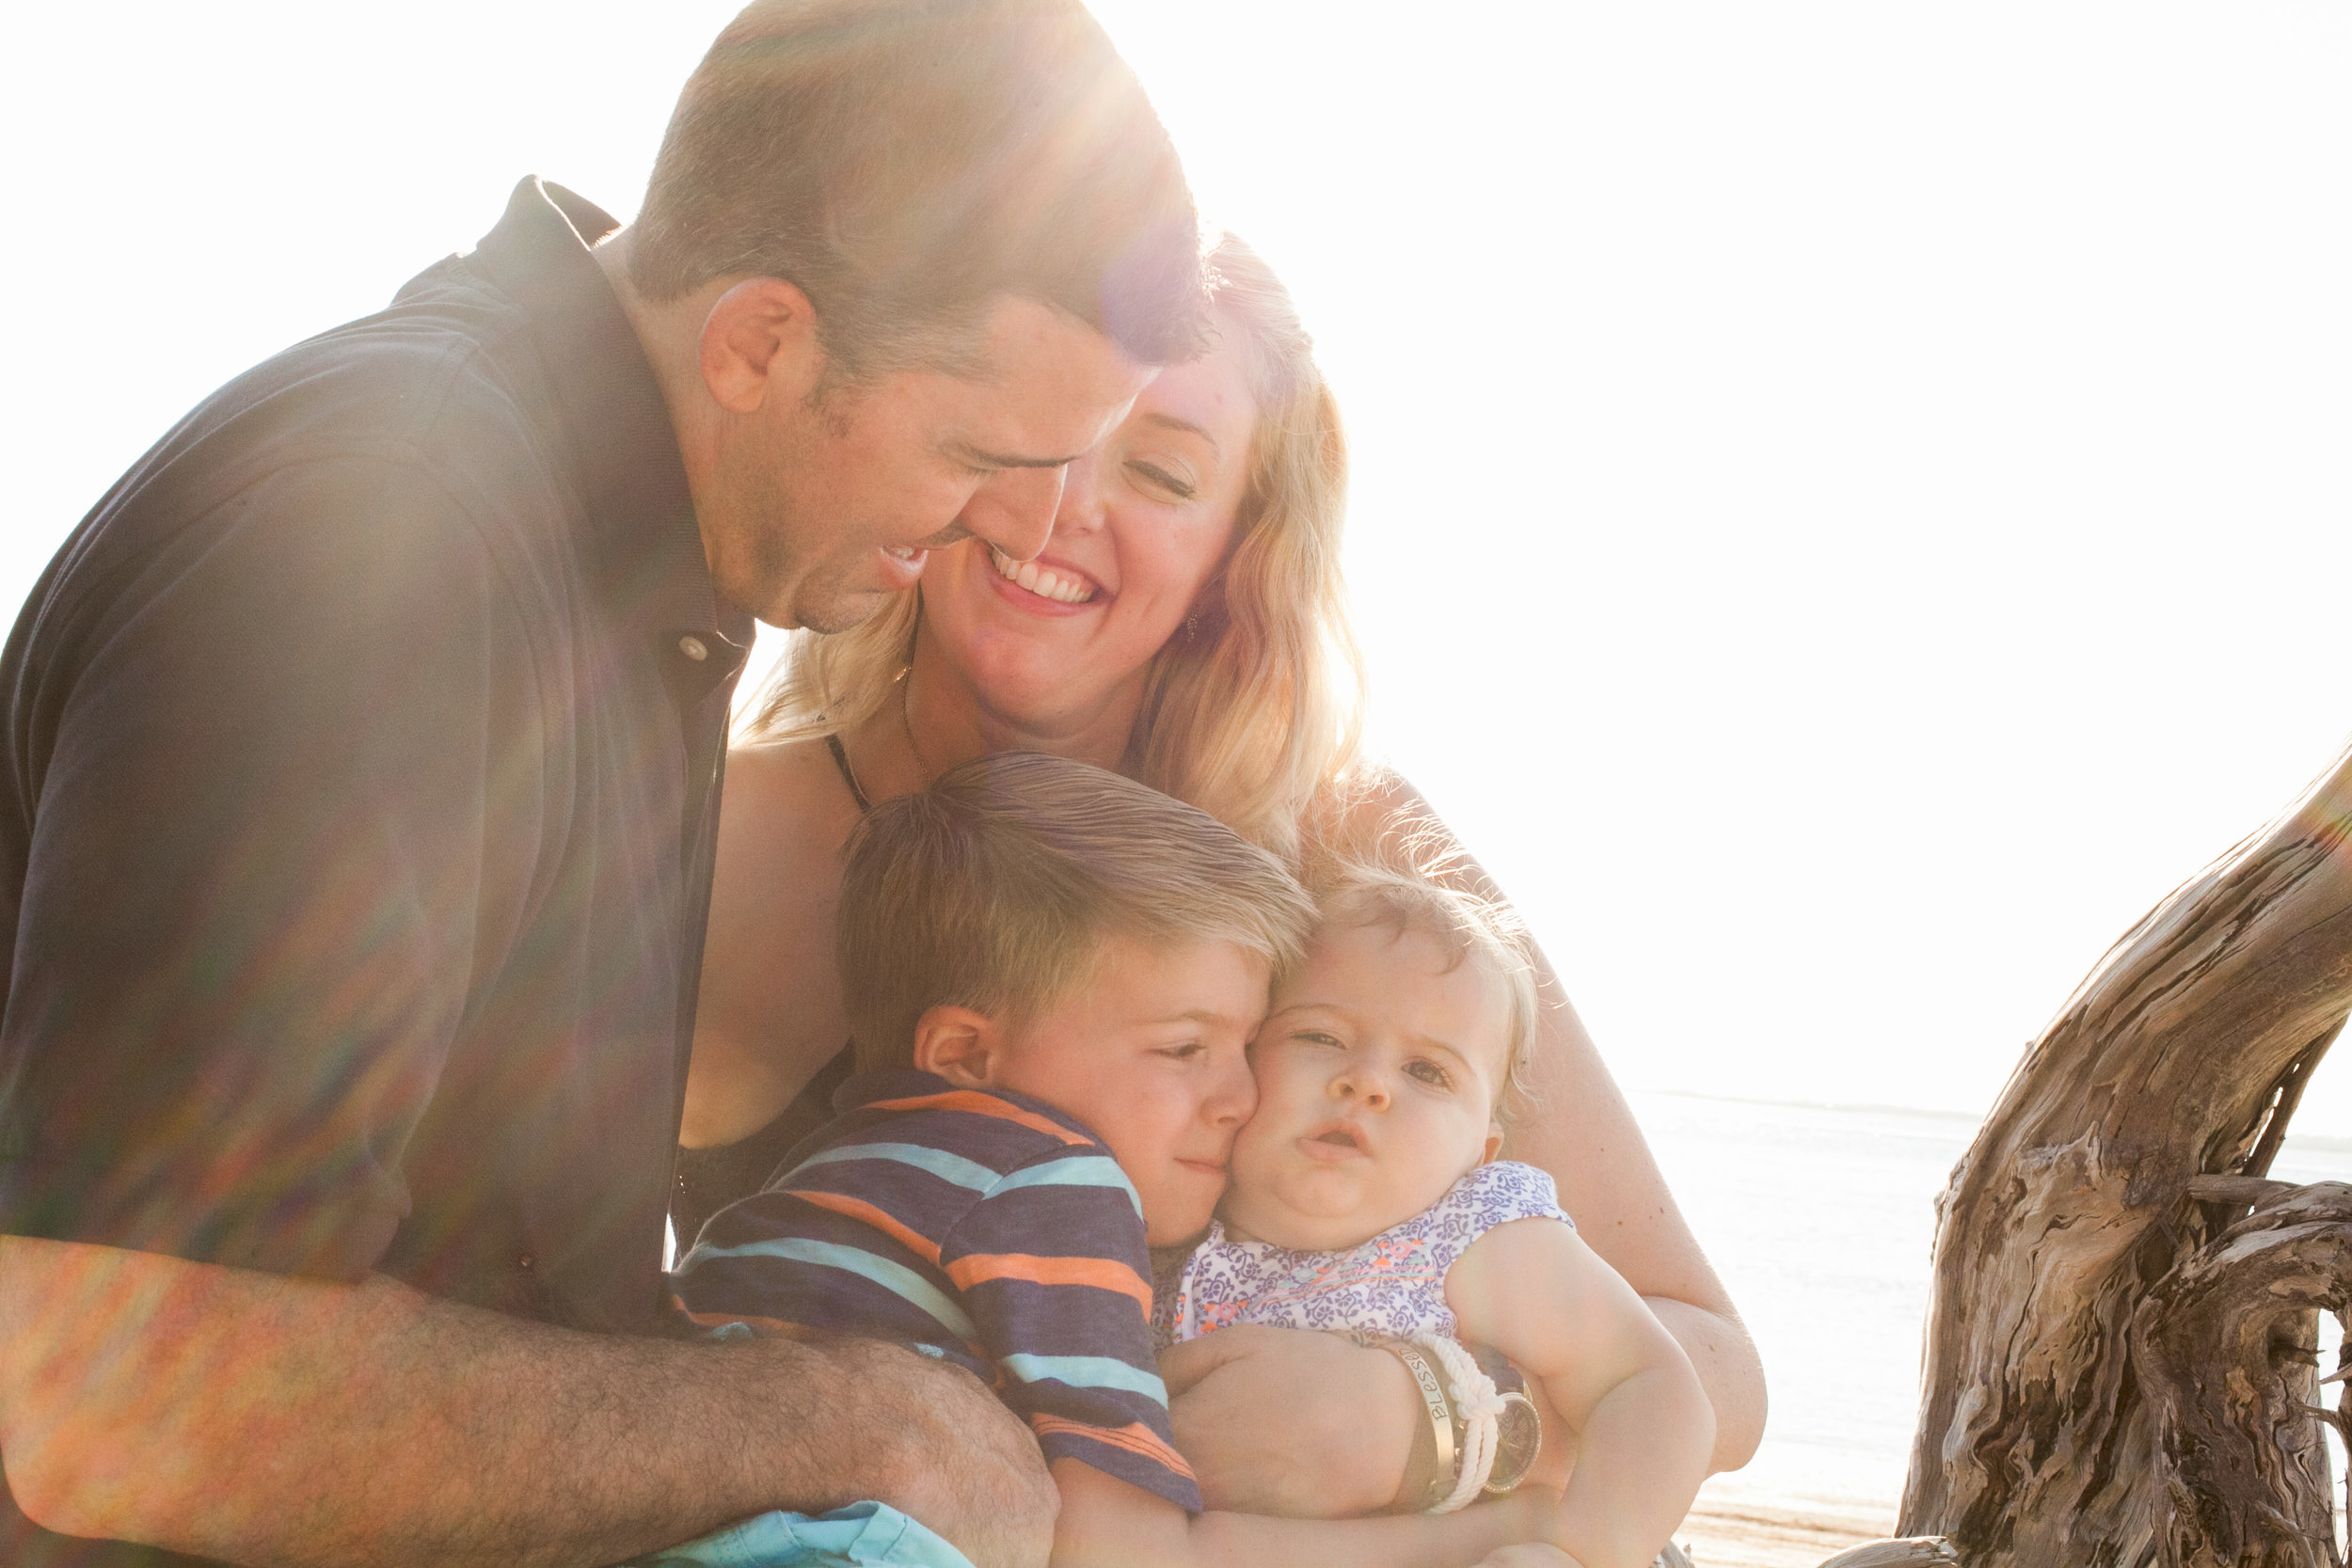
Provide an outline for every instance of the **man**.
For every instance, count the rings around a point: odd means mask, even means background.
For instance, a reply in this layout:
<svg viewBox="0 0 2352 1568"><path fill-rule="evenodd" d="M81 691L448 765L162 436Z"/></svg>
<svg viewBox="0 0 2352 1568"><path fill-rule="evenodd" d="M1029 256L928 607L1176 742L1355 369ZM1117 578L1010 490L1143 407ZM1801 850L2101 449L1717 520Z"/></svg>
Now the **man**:
<svg viewBox="0 0 2352 1568"><path fill-rule="evenodd" d="M1044 1559L1053 1494L1029 1437L972 1379L884 1345L694 1344L654 1337L661 1234L708 884L726 710L755 614L779 626L848 626L920 574L926 550L972 533L1025 559L1049 531L1062 467L1111 427L1157 366L1193 353L1202 330L1194 220L1175 159L1136 83L1072 0L761 0L728 27L686 88L633 230L566 192L528 180L477 251L429 269L384 312L288 350L203 404L114 487L48 568L0 661L8 724L0 807L0 913L11 955L0 1042L0 1560L11 1564L612 1562L764 1510L882 1497L933 1525L987 1568Z"/></svg>

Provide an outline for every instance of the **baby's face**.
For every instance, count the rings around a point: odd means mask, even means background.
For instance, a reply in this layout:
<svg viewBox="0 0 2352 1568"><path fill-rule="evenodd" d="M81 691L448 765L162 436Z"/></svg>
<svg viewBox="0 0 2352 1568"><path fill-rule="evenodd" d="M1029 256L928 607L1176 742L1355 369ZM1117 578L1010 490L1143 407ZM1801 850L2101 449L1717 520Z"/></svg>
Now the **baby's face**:
<svg viewBox="0 0 2352 1568"><path fill-rule="evenodd" d="M1255 1095L1246 1047L1265 1014L1269 974L1264 961L1231 943L1210 941L1160 949L1115 937L1107 942L1094 974L1059 1004L1007 1033L1005 1055L993 1082L1062 1109L1087 1124L1108 1148L1138 1192L1151 1244L1168 1244L1197 1236L1208 1224L1223 1189L1235 1132L1250 1113Z"/></svg>
<svg viewBox="0 0 2352 1568"><path fill-rule="evenodd" d="M1334 1250L1354 1246L1430 1207L1458 1179L1491 1155L1499 1139L1491 1126L1506 1028L1503 999L1473 964L1445 968L1449 955L1434 938L1376 928L1325 930L1295 974L1279 990L1251 1053L1260 1094L1257 1111L1235 1141L1225 1216L1229 1225L1250 1237L1297 1250Z"/></svg>

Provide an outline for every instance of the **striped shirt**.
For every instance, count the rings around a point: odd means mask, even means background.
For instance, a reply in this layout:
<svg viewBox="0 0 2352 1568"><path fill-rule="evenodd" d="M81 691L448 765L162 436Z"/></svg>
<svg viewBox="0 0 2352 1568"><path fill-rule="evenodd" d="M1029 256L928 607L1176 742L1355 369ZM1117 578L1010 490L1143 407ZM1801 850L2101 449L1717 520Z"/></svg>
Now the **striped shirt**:
<svg viewBox="0 0 2352 1568"><path fill-rule="evenodd" d="M1175 1449L1150 1333L1150 1262L1139 1196L1106 1148L1076 1119L1032 1098L1007 1091L958 1089L934 1074L898 1070L862 1074L841 1086L838 1118L796 1148L764 1191L718 1212L673 1276L676 1307L696 1325L716 1332L827 1330L897 1340L967 1367L1029 1422L1048 1460L1072 1457L1197 1513L1202 1504L1190 1468Z"/></svg>

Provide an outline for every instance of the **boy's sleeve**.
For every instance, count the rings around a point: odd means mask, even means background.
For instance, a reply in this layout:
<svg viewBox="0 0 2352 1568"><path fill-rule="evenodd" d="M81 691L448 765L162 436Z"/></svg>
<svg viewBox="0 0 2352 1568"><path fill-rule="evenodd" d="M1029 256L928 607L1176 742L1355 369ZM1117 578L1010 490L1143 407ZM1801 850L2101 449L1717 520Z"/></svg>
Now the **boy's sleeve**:
<svg viewBox="0 0 2352 1568"><path fill-rule="evenodd" d="M1073 1458L1197 1513L1203 1507L1193 1472L1173 1446L1166 1390L1157 1370L1148 1322L1152 1304L1149 1254L1138 1197L1114 1160L1098 1146L1054 1149L1001 1178L946 1238L940 1264L957 1286L983 1344L1003 1373L999 1396L1028 1420L1048 1460Z"/></svg>

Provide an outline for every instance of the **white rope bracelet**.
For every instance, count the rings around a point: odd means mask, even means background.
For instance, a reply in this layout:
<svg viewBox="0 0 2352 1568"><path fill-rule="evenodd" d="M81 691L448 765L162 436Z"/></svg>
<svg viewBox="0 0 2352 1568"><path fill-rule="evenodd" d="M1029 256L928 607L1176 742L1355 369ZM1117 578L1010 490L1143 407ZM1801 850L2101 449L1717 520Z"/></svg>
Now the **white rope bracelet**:
<svg viewBox="0 0 2352 1568"><path fill-rule="evenodd" d="M1462 1433L1462 1446L1454 1485L1447 1497L1425 1511L1433 1514L1446 1514L1464 1508L1480 1495L1491 1474L1499 1448L1500 1418L1509 1403L1465 1348L1448 1336L1431 1335L1415 1337L1414 1343L1427 1353L1442 1370L1450 1398Z"/></svg>

